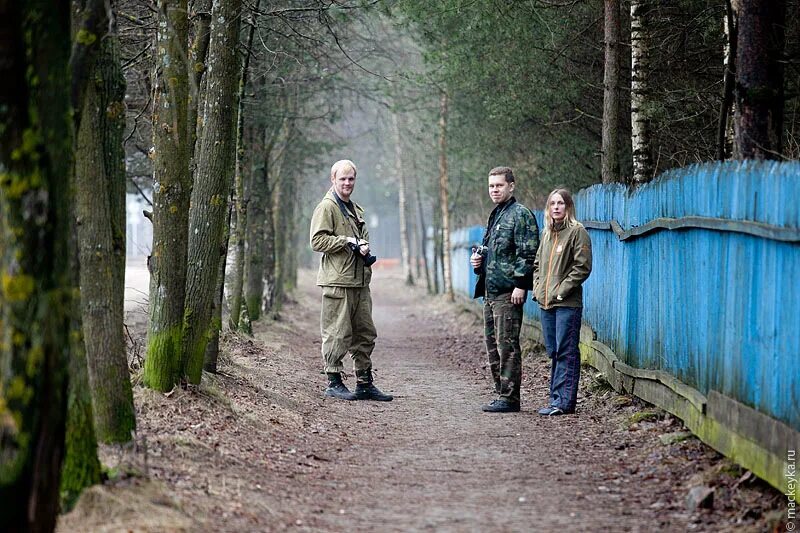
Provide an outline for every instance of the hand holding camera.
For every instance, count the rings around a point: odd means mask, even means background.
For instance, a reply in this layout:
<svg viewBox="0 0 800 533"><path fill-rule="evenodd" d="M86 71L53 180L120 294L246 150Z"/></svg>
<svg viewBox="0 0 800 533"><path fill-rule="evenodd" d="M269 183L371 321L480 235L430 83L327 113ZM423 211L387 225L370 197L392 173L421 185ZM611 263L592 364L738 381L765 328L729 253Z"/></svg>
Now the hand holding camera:
<svg viewBox="0 0 800 533"><path fill-rule="evenodd" d="M488 251L488 247L480 245L472 246L472 254L470 257L470 263L473 268L478 268L481 266L484 257Z"/></svg>
<svg viewBox="0 0 800 533"><path fill-rule="evenodd" d="M375 263L377 257L373 255L370 255L370 250L368 241L361 239L357 239L353 237L347 237L348 245L354 254L358 254L362 259L367 267Z"/></svg>

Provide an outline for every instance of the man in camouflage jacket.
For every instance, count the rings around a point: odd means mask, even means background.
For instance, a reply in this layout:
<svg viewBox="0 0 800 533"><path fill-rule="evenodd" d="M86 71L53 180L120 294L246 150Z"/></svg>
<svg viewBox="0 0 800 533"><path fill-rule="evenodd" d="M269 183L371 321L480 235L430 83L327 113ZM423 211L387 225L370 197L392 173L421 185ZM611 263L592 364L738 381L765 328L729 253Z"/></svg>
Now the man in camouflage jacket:
<svg viewBox="0 0 800 533"><path fill-rule="evenodd" d="M482 246L474 251L469 260L479 277L475 290L474 298L484 296L484 317L486 349L498 399L481 408L487 412L516 412L520 410L521 354L519 338L523 314L523 306L528 290L532 289L533 266L539 242L538 226L532 212L513 197L515 182L512 170L507 167L498 167L491 170L489 176L489 195L495 207L489 218Z"/></svg>

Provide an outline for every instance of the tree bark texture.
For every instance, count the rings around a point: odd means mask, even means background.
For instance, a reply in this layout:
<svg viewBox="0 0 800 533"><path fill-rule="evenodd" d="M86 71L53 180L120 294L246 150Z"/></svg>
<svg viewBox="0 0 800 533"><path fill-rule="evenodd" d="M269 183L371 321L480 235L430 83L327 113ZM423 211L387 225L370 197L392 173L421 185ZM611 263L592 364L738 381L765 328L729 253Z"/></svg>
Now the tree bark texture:
<svg viewBox="0 0 800 533"><path fill-rule="evenodd" d="M651 30L650 25L652 4L652 0L631 0L631 108L633 180L633 184L640 184L651 180L654 173L651 142L652 114L652 106L650 86L650 68Z"/></svg>
<svg viewBox="0 0 800 533"><path fill-rule="evenodd" d="M196 179L192 190L189 220L189 237L187 271L186 305L184 327L185 372L190 383L200 384L205 351L211 326L211 314L228 209L228 197L234 171L236 97L240 72L238 57L241 0L230 0L215 3L212 13L211 36L209 47L209 71L206 78L207 90L202 118L203 126L200 137Z"/></svg>
<svg viewBox="0 0 800 533"><path fill-rule="evenodd" d="M66 2L54 4L41 0L24 2L0 1L0 31L4 45L0 47L0 167L0 370L0 500L4 512L0 513L0 531L53 531L58 510L60 477L64 446L68 365L74 344L69 340L74 317L75 273L71 271L72 195L73 136L70 109L69 65L70 41L70 5Z"/></svg>
<svg viewBox="0 0 800 533"><path fill-rule="evenodd" d="M395 165L398 182L398 203L401 249L401 261L403 269L403 277L407 285L414 285L414 280L412 270L409 240L409 233L407 215L407 179L403 169L402 154L402 139L400 132L399 120L397 114L393 113L391 118L395 149Z"/></svg>
<svg viewBox="0 0 800 533"><path fill-rule="evenodd" d="M266 209L269 196L269 167L273 141L269 128L265 128L263 133L264 139L261 167L251 173L246 192L247 212L244 268L245 274L245 283L244 295L248 316L251 321L256 320L261 316L262 299L264 292L264 279L265 233L272 235L272 221L271 208L268 214Z"/></svg>
<svg viewBox="0 0 800 533"><path fill-rule="evenodd" d="M93 66L93 74L85 91L81 124L77 133L76 164L76 212L78 223L78 238L83 329L97 435L103 442L129 442L135 429L135 415L124 334L125 213L125 182L124 153L122 144L125 121L125 83L118 55L116 37L108 34L104 39Z"/></svg>
<svg viewBox="0 0 800 533"><path fill-rule="evenodd" d="M450 234L449 193L447 155L447 130L448 108L448 95L446 91L442 91L440 98L439 141L439 183L441 207L442 233L442 259L444 292L450 301L454 301L454 295L452 283L450 257Z"/></svg>
<svg viewBox="0 0 800 533"><path fill-rule="evenodd" d="M150 274L149 306L150 310L146 358L144 368L144 384L156 390L169 392L181 379L181 357L185 299L189 201L192 184L189 169L189 153L191 137L187 121L188 83L187 56L188 24L186 0L158 0L157 61L155 77L153 118L154 144L153 244L148 263Z"/></svg>
<svg viewBox="0 0 800 533"><path fill-rule="evenodd" d="M290 152L295 130L293 120L286 119L284 125L283 148L279 157L274 166L276 172L273 181L276 185L273 189L273 196L269 202L272 207L274 243L274 261L270 281L269 260L265 258L265 287L269 295L269 300L265 300L264 312L272 314L273 318L278 318L285 295L285 283L290 262L289 255L295 251L288 245L294 241L292 237L295 229L295 210L297 190L296 177L281 170L285 168L295 168L293 164L286 164L286 160L293 155ZM289 114L297 114L295 107L288 106ZM269 243L269 235L265 238Z"/></svg>
<svg viewBox="0 0 800 533"><path fill-rule="evenodd" d="M782 139L784 96L784 77L783 56L785 37L784 29L786 5L784 0L743 0L740 5L738 32L735 137L738 156L743 159L779 159L782 154Z"/></svg>
<svg viewBox="0 0 800 533"><path fill-rule="evenodd" d="M80 321L76 320L74 327L77 334L73 340L75 347L69 363L68 410L66 426L65 451L60 484L61 512L68 512L77 500L84 488L101 483L101 467L97 453L97 441L93 414L91 389L87 365L86 354L82 347L84 340L80 332Z"/></svg>
<svg viewBox="0 0 800 533"><path fill-rule="evenodd" d="M620 41L621 25L620 0L604 0L604 29L605 51L604 84L603 116L602 129L602 157L601 166L603 183L611 183L620 181L620 163L619 159L620 137L620 116L619 93L620 67Z"/></svg>
<svg viewBox="0 0 800 533"><path fill-rule="evenodd" d="M194 174L196 167L195 152L202 126L198 122L198 112L203 106L205 92L202 88L204 75L207 69L207 59L210 35L212 0L191 0L189 7L191 13L189 18L191 22L189 36L190 40L189 49L189 93L187 113L191 137L189 151L190 171Z"/></svg>

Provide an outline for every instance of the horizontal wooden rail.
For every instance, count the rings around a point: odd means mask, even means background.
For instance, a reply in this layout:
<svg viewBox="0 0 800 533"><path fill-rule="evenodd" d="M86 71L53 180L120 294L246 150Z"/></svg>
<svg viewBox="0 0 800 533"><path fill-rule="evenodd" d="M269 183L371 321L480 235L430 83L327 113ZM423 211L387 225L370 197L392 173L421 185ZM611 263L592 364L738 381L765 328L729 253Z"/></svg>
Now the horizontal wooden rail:
<svg viewBox="0 0 800 533"><path fill-rule="evenodd" d="M781 227L758 222L707 217L691 216L677 218L662 217L654 219L641 226L635 226L627 230L623 229L617 221L581 221L585 228L613 231L621 241L632 240L650 233L667 230L707 229L723 232L741 233L777 241L795 243L800 243L800 229Z"/></svg>

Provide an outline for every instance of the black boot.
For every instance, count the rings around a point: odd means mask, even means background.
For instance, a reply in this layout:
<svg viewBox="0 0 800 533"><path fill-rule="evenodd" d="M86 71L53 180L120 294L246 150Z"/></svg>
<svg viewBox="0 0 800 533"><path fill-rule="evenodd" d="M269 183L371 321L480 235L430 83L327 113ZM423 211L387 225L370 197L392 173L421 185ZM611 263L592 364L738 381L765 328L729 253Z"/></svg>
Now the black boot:
<svg viewBox="0 0 800 533"><path fill-rule="evenodd" d="M358 380L355 392L356 399L361 400L389 401L393 401L393 396L381 392L378 388L373 385L373 379L371 370L358 370L356 373Z"/></svg>
<svg viewBox="0 0 800 533"><path fill-rule="evenodd" d="M350 391L343 383L340 373L331 373L327 373L328 381L328 386L325 391L325 395L327 396L344 400L356 400L357 396Z"/></svg>

